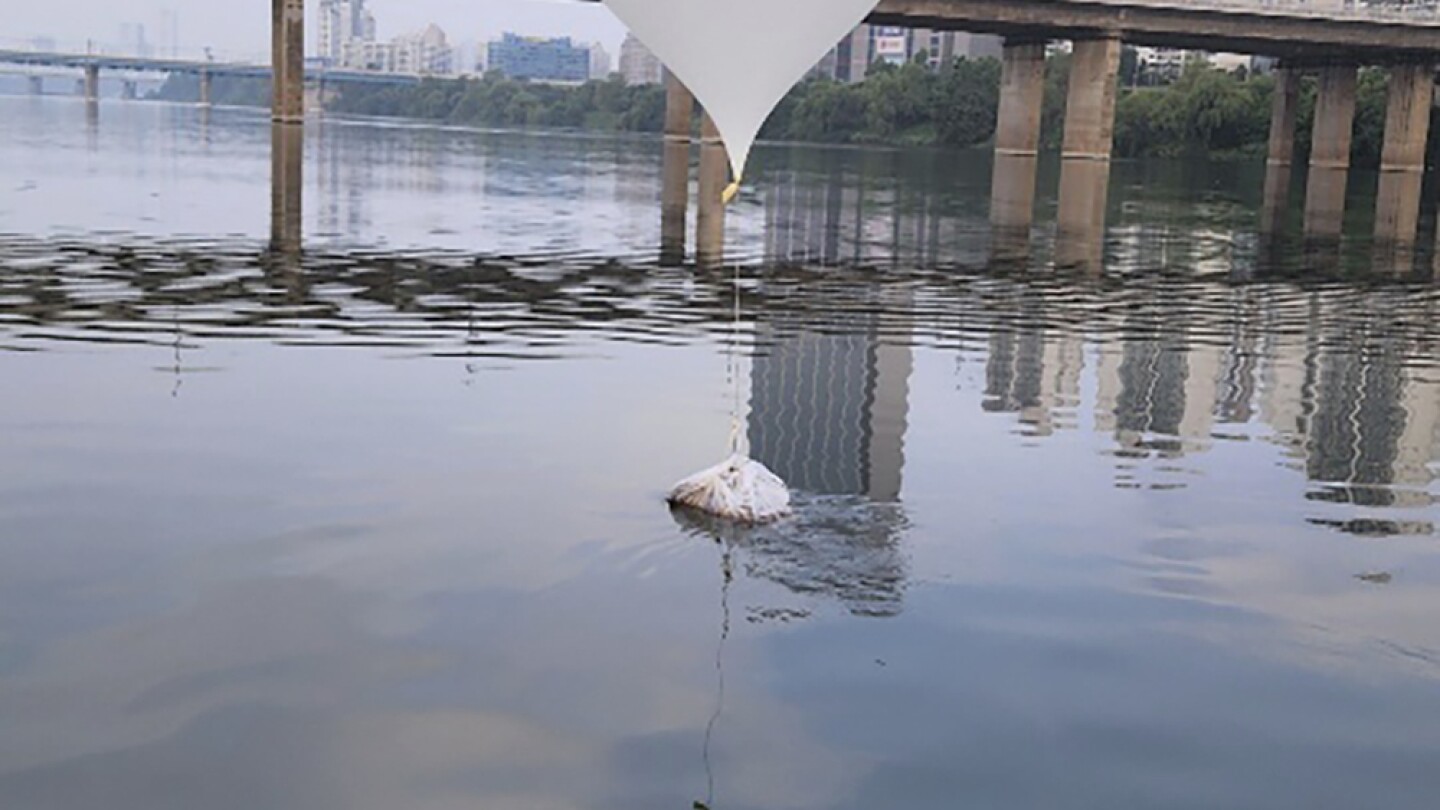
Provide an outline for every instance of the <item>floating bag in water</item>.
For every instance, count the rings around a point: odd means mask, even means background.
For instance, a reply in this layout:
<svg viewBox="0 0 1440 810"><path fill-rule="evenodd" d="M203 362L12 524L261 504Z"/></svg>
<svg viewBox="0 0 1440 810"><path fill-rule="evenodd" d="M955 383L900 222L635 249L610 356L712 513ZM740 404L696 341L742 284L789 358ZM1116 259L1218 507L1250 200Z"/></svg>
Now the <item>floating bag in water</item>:
<svg viewBox="0 0 1440 810"><path fill-rule="evenodd" d="M671 503L742 523L757 524L771 522L790 513L790 494L784 482L760 463L737 453L720 464L699 473L676 484L668 498Z"/></svg>
<svg viewBox="0 0 1440 810"><path fill-rule="evenodd" d="M878 0L605 0L606 4L694 95L716 124L726 146L736 183L726 193L731 197L744 173L749 152L765 120L784 96L833 47L878 5Z"/></svg>

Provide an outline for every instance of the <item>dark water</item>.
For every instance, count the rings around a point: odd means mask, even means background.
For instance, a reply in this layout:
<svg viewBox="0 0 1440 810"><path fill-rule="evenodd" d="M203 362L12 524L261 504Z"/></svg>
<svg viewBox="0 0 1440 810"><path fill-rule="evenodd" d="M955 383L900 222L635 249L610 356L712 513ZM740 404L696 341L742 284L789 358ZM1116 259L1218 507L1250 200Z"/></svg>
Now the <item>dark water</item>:
<svg viewBox="0 0 1440 810"><path fill-rule="evenodd" d="M748 442L798 490L794 519L745 532L668 512L660 500L670 482L720 458L730 424L730 272L658 266L658 142L327 123L308 133L303 254L271 252L270 127L247 113L111 103L94 120L70 100L0 99L0 808L689 808L696 799L719 808L1431 808L1440 794L1440 359L1440 292L1429 270L1375 268L1357 239L1333 262L1265 248L1253 233L1260 172L1243 165L1118 165L1104 272L1054 270L1045 216L1029 263L991 265L984 223L989 181L985 155L772 149L730 224L731 256L745 264L742 382Z"/></svg>

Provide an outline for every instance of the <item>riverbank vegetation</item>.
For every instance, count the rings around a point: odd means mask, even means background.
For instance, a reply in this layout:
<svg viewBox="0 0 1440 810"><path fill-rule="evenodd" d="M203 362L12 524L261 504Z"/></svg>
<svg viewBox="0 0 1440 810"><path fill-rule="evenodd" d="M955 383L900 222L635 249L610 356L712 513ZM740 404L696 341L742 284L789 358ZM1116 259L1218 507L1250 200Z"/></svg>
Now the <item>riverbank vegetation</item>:
<svg viewBox="0 0 1440 810"><path fill-rule="evenodd" d="M820 143L934 147L984 146L993 136L1001 69L997 60L959 60L937 71L915 64L876 67L865 81L853 85L818 79L800 84L783 100L763 129L763 139ZM486 127L534 127L626 132L660 132L664 122L664 91L660 86L627 86L616 77L572 87L514 81L492 73L482 78L425 80L415 86L339 84L327 108L338 114L412 118ZM1266 148L1274 81L1270 76L1225 72L1198 61L1189 64L1171 84L1149 85L1128 55L1123 61L1115 125L1115 154L1120 157L1263 157ZM1362 71L1358 87L1353 158L1360 165L1379 164L1385 113L1386 74L1378 70ZM1058 150L1062 140L1069 57L1062 53L1048 60L1042 119L1042 147ZM268 104L266 86L253 80L215 80L216 103ZM1303 154L1307 149L1315 94L1313 80L1302 86L1296 146ZM176 76L156 96L180 101L196 95L195 79Z"/></svg>

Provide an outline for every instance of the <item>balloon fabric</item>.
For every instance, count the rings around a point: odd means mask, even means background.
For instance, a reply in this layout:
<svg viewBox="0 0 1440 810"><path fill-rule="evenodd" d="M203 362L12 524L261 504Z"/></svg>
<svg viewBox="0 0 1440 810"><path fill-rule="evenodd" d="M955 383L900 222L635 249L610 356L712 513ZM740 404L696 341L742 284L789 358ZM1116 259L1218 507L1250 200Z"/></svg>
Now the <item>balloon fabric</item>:
<svg viewBox="0 0 1440 810"><path fill-rule="evenodd" d="M879 0L605 0L606 4L693 94L715 123L725 143L735 179L742 179L751 148L764 122L783 97L833 47L875 8Z"/></svg>

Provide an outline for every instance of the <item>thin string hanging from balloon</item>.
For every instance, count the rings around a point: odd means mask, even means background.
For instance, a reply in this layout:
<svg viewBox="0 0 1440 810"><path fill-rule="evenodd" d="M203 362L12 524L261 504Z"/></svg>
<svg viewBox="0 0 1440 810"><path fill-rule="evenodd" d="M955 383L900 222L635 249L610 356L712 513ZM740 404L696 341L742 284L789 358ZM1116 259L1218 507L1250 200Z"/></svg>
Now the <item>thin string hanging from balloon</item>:
<svg viewBox="0 0 1440 810"><path fill-rule="evenodd" d="M741 316L741 280L739 264L737 260L734 265L733 286L733 316L730 339L730 352L732 367L732 396L731 455L738 455L742 451L740 414L741 408L741 395L738 357L740 340Z"/></svg>
<svg viewBox="0 0 1440 810"><path fill-rule="evenodd" d="M731 422L730 451L732 455L738 455L741 450L741 426L740 417L741 401L739 373L737 359L740 335L741 318L740 267L739 262L735 260L733 282L733 313L728 362L733 388ZM728 205L737 197L743 177L737 175L722 193L722 205Z"/></svg>

